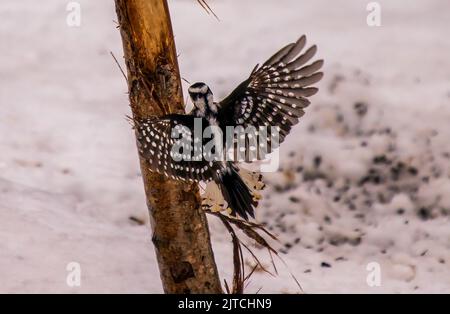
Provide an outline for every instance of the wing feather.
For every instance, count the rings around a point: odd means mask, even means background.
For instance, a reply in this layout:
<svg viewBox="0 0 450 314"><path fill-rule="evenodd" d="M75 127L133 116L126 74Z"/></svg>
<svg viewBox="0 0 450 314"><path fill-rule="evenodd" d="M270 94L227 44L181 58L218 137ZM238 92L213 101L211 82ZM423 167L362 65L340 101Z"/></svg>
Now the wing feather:
<svg viewBox="0 0 450 314"><path fill-rule="evenodd" d="M195 138L194 127L194 121L195 117L191 115L174 115L163 116L159 118L137 119L134 120L138 149L141 156L147 160L149 165L149 170L162 174L171 179L187 181L209 181L215 178L216 171L221 168L221 164L217 162L210 162L201 156L195 156L193 150ZM176 143L185 145L186 150L178 151L173 147ZM181 137L175 138L173 135L174 130L181 132ZM190 155L183 153L188 150L189 144L192 149ZM204 120L202 126L208 125ZM197 159L194 157L201 157Z"/></svg>
<svg viewBox="0 0 450 314"><path fill-rule="evenodd" d="M274 126L279 127L280 134L279 143L283 142L292 127L298 123L298 119L304 115L304 110L310 103L308 98L317 93L318 89L312 86L323 78L323 73L318 71L323 67L323 59L308 63L317 52L317 45L304 50L306 43L306 36L302 35L297 41L282 48L270 58L260 67L255 68L248 79L243 82L227 97L219 103L219 120L222 124L222 128L229 126L253 126L257 128L261 126ZM274 149L276 145L270 148Z"/></svg>

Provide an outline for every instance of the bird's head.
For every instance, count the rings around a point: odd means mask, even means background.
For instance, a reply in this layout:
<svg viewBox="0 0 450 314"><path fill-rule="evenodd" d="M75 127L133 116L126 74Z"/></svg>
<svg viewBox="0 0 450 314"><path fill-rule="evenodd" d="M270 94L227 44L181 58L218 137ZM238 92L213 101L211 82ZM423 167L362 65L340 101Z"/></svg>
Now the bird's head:
<svg viewBox="0 0 450 314"><path fill-rule="evenodd" d="M207 110L208 108L210 111L213 106L213 94L210 89L205 83L199 82L190 86L188 90L190 96L192 100L195 107L199 110L203 112Z"/></svg>

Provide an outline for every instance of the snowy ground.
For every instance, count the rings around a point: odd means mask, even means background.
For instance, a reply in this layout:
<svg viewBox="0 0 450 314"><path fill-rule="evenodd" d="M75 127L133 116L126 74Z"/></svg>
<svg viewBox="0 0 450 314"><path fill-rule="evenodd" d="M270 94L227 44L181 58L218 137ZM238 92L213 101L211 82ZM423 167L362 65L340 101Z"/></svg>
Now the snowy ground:
<svg viewBox="0 0 450 314"><path fill-rule="evenodd" d="M306 292L450 292L450 195L450 149L447 145L450 134L450 86L448 1L379 1L382 8L382 26L373 28L366 25L366 1L345 1L333 6L327 1L270 0L210 1L221 22L209 16L192 0L170 0L182 76L191 81L207 81L219 99L246 77L255 64L262 61L283 45L306 33L310 42L319 45L319 54L326 62L321 89L300 124L282 147L281 171L266 176L268 183L264 201L258 211L258 220L266 223L280 237L281 255ZM82 12L81 28L66 26L66 0L18 1L7 0L0 3L1 62L0 70L0 292L162 292L152 246L133 136L124 116L129 113L125 83L108 52L121 56L121 44L112 0L80 1ZM299 292L282 263L278 263L279 277L255 274L247 292ZM218 222L211 218L215 254L222 277L231 277L229 238ZM82 270L82 287L70 288L66 283L68 262L79 262ZM366 265L372 261L381 265L381 287L368 287ZM146 221L145 225L135 224L130 216ZM269 264L266 252L260 251L260 255Z"/></svg>

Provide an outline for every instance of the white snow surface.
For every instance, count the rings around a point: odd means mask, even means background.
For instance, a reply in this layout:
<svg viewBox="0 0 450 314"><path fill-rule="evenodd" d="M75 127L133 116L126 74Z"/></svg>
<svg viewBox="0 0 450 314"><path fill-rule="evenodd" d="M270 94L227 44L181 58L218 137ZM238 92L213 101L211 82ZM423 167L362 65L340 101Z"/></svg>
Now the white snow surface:
<svg viewBox="0 0 450 314"><path fill-rule="evenodd" d="M366 1L353 0L344 2L283 0L209 1L221 22L206 14L194 0L171 0L170 5L182 76L191 82L206 81L218 99L222 98L250 73L255 64L263 61L282 46L306 34L310 43L319 46L319 57L325 59L324 78L306 114L282 146L280 172L265 175L268 186L264 193L265 198L257 212L257 219L279 236L280 255L287 266L275 258L279 274L275 278L259 271L251 279L246 292L300 293L290 273L298 279L305 293L367 293L450 293L450 146L450 85L448 0L381 1L382 27L369 27L366 23ZM162 289L152 243L133 132L124 117L129 113L126 84L108 51L121 58L122 50L113 1L81 1L81 27L67 27L66 1L3 0L0 5L1 62L0 67L0 292L127 293L161 293ZM209 218L214 249L221 276L230 282L232 274L230 238L218 220ZM66 265L78 261L82 272L81 287L68 287ZM367 264L377 262L381 268L381 287L370 287L367 283ZM271 260L264 250L253 248L268 267ZM131 221L130 216L144 221L143 226Z"/></svg>

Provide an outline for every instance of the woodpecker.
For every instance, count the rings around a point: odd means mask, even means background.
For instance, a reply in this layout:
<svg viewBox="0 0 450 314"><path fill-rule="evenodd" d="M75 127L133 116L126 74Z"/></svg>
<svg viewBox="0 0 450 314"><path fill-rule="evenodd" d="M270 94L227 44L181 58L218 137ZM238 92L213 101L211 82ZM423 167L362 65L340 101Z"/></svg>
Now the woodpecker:
<svg viewBox="0 0 450 314"><path fill-rule="evenodd" d="M276 128L278 136L278 144L268 139L268 155L282 143L292 128L304 114L304 109L310 104L309 97L317 93L318 89L311 86L322 79L323 73L318 71L323 67L323 60L311 61L318 49L315 45L305 50L306 38L303 34L297 41L282 48L261 66L257 65L246 80L241 83L226 98L219 102L215 102L212 91L206 84L201 82L191 85L188 91L194 107L189 114L171 114L143 119L134 119L134 123L139 153L148 163L150 170L161 174L171 179L192 182L203 182L207 184L202 196L204 207L213 210L228 209L232 216L239 216L244 219L255 218L254 211L260 198L258 191L264 187L260 173L247 171L236 160L208 159L204 152L196 155L191 151L180 153L174 149L177 139L173 134L176 129L183 137L184 141L181 147L198 144L205 145L211 138L206 139L196 134L196 121L201 123L201 135L210 126L222 131L222 141L228 127L265 127ZM244 149L247 153L255 149L247 138L244 142ZM223 145L225 154L230 147L218 140L219 135L215 134L216 145ZM258 154L256 158L244 162L250 162L263 159L267 154ZM235 137L232 147L237 142Z"/></svg>

